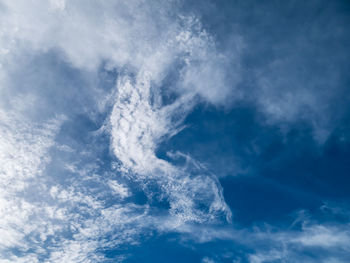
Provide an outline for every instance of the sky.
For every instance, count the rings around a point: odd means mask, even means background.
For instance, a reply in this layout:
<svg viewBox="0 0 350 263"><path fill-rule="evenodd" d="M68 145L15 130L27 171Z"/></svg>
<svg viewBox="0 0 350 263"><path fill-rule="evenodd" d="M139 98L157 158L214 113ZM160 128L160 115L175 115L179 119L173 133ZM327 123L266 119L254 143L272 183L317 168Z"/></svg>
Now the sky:
<svg viewBox="0 0 350 263"><path fill-rule="evenodd" d="M0 263L66 262L70 263L119 262L278 263L310 262L339 263L350 262L350 32L350 2L337 0L283 1L221 0L0 0Z"/></svg>

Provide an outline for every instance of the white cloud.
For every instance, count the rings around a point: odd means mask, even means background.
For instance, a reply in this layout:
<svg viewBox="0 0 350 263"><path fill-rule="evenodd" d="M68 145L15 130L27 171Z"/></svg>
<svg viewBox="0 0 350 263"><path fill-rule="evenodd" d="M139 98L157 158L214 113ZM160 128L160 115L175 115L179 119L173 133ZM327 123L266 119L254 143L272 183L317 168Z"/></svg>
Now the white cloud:
<svg viewBox="0 0 350 263"><path fill-rule="evenodd" d="M164 160L158 158L155 153L157 145L163 138L177 131L181 122L172 122L173 115L181 113L184 117L190 109L192 97L182 97L169 106L152 105L151 96L157 94L151 94L151 82L149 74L143 73L134 80L127 77L118 83L118 93L111 117L112 148L115 154L127 169L135 173L134 179L141 182L156 181L170 203L170 213L179 218L180 222L193 221L200 222L210 220L215 220L218 215L230 217L230 212L223 198L220 186L215 177L207 175L202 171L196 174L189 170L174 166ZM208 210L196 207L201 205L206 206Z"/></svg>
<svg viewBox="0 0 350 263"><path fill-rule="evenodd" d="M286 262L282 259L284 258L284 253L279 250L277 251L272 250L267 253L256 254L252 255L249 256L249 262L251 263L255 263L272 262Z"/></svg>
<svg viewBox="0 0 350 263"><path fill-rule="evenodd" d="M0 254L4 258L1 262L94 262L104 260L95 250L126 244L138 244L140 233L147 235L149 229L187 233L201 243L216 239L229 239L249 245L261 242L272 244L269 251L260 250L250 256L251 262L266 262L274 260L287 260L295 248L315 247L328 251L342 250L349 251L350 238L348 226L307 225L300 231L230 231L207 228L203 230L191 226L191 222L213 222L222 218L230 220L231 212L224 200L221 187L216 178L188 156L185 166L177 166L157 157L156 150L161 142L183 129L183 120L200 98L216 105L224 104L233 91L232 87L239 81L238 73L227 80L227 67L234 65L233 70L239 71L239 50L229 57L216 49L215 40L202 27L200 21L193 15L181 16L176 1L114 1L52 0L48 1L4 0L1 7L0 54L0 176ZM98 158L86 150L78 155L74 146L54 142L64 119L55 113L70 117L71 108L83 106L78 112L91 114L92 109L104 113L111 100L114 104L106 126L111 136L111 150L121 163L123 169L115 170L112 178L103 178L104 174L98 174ZM258 103L274 120L293 120L305 104L312 109L318 107L317 99L308 91L299 88L294 95L283 91L275 95L275 87L284 86L284 80L262 77ZM119 172L143 186L147 194L149 186L157 185L160 191L159 197L168 201L170 206L168 216L153 216L148 205L136 205L125 200L133 194L128 185L118 181ZM49 74L54 68L36 71L35 58L51 52L57 52L55 59L81 74L90 75L89 85L71 84L54 85L64 74L56 78ZM116 91L109 93L95 87L97 72L102 65L108 70L116 70ZM161 92L168 89L176 93L176 99L169 104L162 103ZM53 148L75 158L68 161L63 158L51 161L50 152ZM49 173L46 167L55 162L65 172ZM76 103L79 97L91 92L92 103ZM118 204L106 205L104 194L118 197ZM179 67L172 83L164 81L173 67ZM14 248L21 252L22 256L11 253ZM94 157L84 162L80 158ZM329 256L329 262L339 260ZM41 79L51 80L44 83ZM271 65L272 69L279 65Z"/></svg>
<svg viewBox="0 0 350 263"><path fill-rule="evenodd" d="M312 132L315 139L323 144L335 127L332 118L334 104L339 91L340 75L338 71L328 69L327 62L330 58L328 54L329 50L321 46L304 44L314 41L317 35L309 35L308 40L296 38L293 46L287 45L280 50L281 47L272 49L275 54L276 58L268 62L264 66L256 71L254 76L257 80L256 87L251 95L258 106L260 111L264 113L268 122L288 129L291 123L302 121L307 123L313 128ZM312 58L314 50L310 51L310 47L318 49L323 54L315 65ZM301 54L307 55L304 58ZM309 60L305 58L309 55Z"/></svg>
<svg viewBox="0 0 350 263"><path fill-rule="evenodd" d="M179 88L188 92L196 92L211 102L218 103L225 100L225 96L231 92L232 80L229 86L225 85L225 69L231 59L237 62L230 65L239 65L239 51L229 57L216 51L214 41L208 33L202 29L199 21L193 16L182 16L177 13L179 7L172 1L155 1L146 3L138 0L124 1L119 0L102 2L98 1L90 1L88 5L83 1L54 1L3 1L5 6L1 20L3 25L1 43L7 53L2 63L8 67L12 60L24 52L43 52L53 49L61 50L66 60L76 67L93 71L105 60L109 68L116 67L121 68L126 67L137 73L142 70L152 74L151 81L159 81L166 72L167 67L179 58L185 63L182 73L183 83ZM172 17L167 15L168 11L173 13Z"/></svg>
<svg viewBox="0 0 350 263"><path fill-rule="evenodd" d="M49 148L54 144L53 138L63 120L57 119L45 124L33 124L22 115L7 111L6 113L0 109L0 172L1 176L0 193L0 231L2 237L0 241L0 253L1 253L12 247L19 247L24 250L28 249L28 244L24 243L25 238L33 232L39 233L48 226L40 217L44 208L38 207L30 201L33 189L36 184L41 182L45 166L50 160L48 153ZM27 224L32 218L36 218L35 223Z"/></svg>
<svg viewBox="0 0 350 263"><path fill-rule="evenodd" d="M114 180L110 180L108 183L108 184L114 192L115 194L120 196L121 198L125 198L130 196L130 193L128 188L122 184L121 184Z"/></svg>
<svg viewBox="0 0 350 263"><path fill-rule="evenodd" d="M228 60L217 51L213 40L194 16L179 16L176 1L103 1L16 1L2 0L0 21L2 25L0 35L1 58L0 93L0 172L1 176L0 211L0 235L0 252L4 262L97 262L104 257L95 250L126 244L137 244L140 233L147 234L148 228L164 231L174 230L185 222L214 221L221 217L230 217L230 212L223 198L221 187L216 178L203 170L191 172L193 161L185 167L177 167L156 157L155 150L161 141L182 129L182 121L195 103L198 95L211 103L222 104L231 90L225 87L225 66ZM70 118L75 114L97 115L105 112L111 99L116 99L109 119L113 152L122 163L124 168L132 172L132 180L147 185L156 182L161 190L160 196L170 202L169 217L153 217L147 205L140 206L124 201L133 194L126 184L119 182L117 175L105 179L98 171L100 160L83 144L84 151L80 153L76 142L56 142L57 136L65 132L64 125L73 125ZM96 76L101 65L105 65L104 70L117 70L117 91L107 92L94 86L97 82ZM162 87L164 79L176 63L182 64L177 73L179 80L173 87ZM87 81L78 84L65 76L66 71L58 72L55 62L85 77ZM175 90L179 97L171 105L163 105L160 94L163 88ZM107 205L103 197L108 194L119 197L120 204ZM45 61L54 53L55 63ZM90 100L80 104L86 95ZM107 240L106 236L112 236L112 244ZM44 60L43 65L38 65L40 59ZM88 157L94 160L81 160ZM22 253L16 254L14 248Z"/></svg>
<svg viewBox="0 0 350 263"><path fill-rule="evenodd" d="M306 221L301 230L283 230L265 231L257 230L252 233L251 239L255 247L256 253L250 255L249 258L252 263L259 262L274 262L274 260L280 262L295 262L296 260L306 262L345 262L344 255L348 254L350 250L350 230L349 225L339 224L319 224L312 222L306 223ZM308 250L312 256L313 251L317 251L317 255L308 257L302 253ZM267 249L258 244L269 244Z"/></svg>
<svg viewBox="0 0 350 263"><path fill-rule="evenodd" d="M240 252L235 255L235 260L240 260L255 263L280 262L308 262L312 263L319 262L346 262L349 260L350 242L350 225L337 222L329 222L319 223L313 220L311 214L309 218L298 219L298 223L301 227L296 227L295 222L289 226L281 227L272 226L265 223L260 226L256 225L251 228L238 228L232 225L223 227L203 225L194 225L186 224L177 228L177 231L181 232L185 244L189 244L188 239L199 243L205 243L219 241L231 242L232 252ZM225 258L225 254L214 254L216 259ZM242 255L241 251L247 253Z"/></svg>
<svg viewBox="0 0 350 263"><path fill-rule="evenodd" d="M324 249L335 247L341 248L350 251L350 230L345 227L345 229L330 226L318 225L313 225L310 227L305 227L303 230L303 234L292 240L292 242L299 243L304 246L312 246L326 248Z"/></svg>
<svg viewBox="0 0 350 263"><path fill-rule="evenodd" d="M215 263L215 261L214 260L207 257L205 257L202 259L202 263Z"/></svg>

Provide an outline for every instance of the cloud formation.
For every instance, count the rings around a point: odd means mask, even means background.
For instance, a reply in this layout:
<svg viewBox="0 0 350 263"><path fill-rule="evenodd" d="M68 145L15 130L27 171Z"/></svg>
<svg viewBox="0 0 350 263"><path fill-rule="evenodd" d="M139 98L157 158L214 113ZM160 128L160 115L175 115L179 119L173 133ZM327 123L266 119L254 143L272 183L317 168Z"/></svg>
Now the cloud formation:
<svg viewBox="0 0 350 263"><path fill-rule="evenodd" d="M129 248L137 246L154 235L179 234L178 242L185 246L188 239L199 245L224 240L241 247L246 252L237 261L245 259L251 262L294 262L290 258L312 263L316 257L304 257L304 252L314 255L319 252L329 262L340 262L349 251L350 236L348 224L301 221L300 229L294 229L296 222L289 229L265 226L244 230L232 223L232 213L223 196L223 189L217 177L202 163L189 154L173 149L159 154L160 145L186 129L185 120L198 104L227 109L238 100L246 102L252 100L255 107L266 116L268 124L283 126L301 119L310 122L321 142L328 136L328 123L327 92L315 93L319 86L330 86L339 80L337 74L331 75L328 83L305 75L292 66L306 63L299 56L267 60L265 66L243 70L256 39L248 34L248 43L236 30L223 42L204 25L197 13L188 11L182 1L109 0L105 1L61 0L14 1L2 0L0 6L0 197L0 262L91 262L124 261L131 257ZM224 255L209 255L202 258L202 262L218 262L225 257L236 257L228 253ZM305 50L302 41L297 41L296 51ZM243 85L248 77L256 86ZM273 51L277 54L283 53L277 46ZM289 79L298 79L299 83L291 83ZM216 155L212 160L223 159ZM246 60L241 62L244 51ZM209 149L205 154L211 156Z"/></svg>
<svg viewBox="0 0 350 263"><path fill-rule="evenodd" d="M54 262L94 262L102 260L103 255L96 250L111 246L106 238L112 236L113 246L120 244L136 244L139 236L147 228L167 231L187 222L213 222L219 219L230 220L230 210L223 199L221 186L215 177L190 160L185 166L177 166L157 157L155 153L158 143L182 129L182 122L199 98L212 103L223 103L230 90L225 84L226 80L224 68L228 58L218 52L213 39L202 27L194 15L179 15L179 6L176 2L110 1L104 2L92 1L87 4L82 1L3 1L1 8L1 50L2 54L1 65L4 70L1 79L1 104L2 196L1 221L3 236L9 237L1 242L1 255L9 261ZM70 120L80 114L96 121L101 115L105 116L112 106L108 123L98 120L107 127L88 138L104 136L106 131L111 133L111 149L122 166L104 178L99 174L101 161L83 161L96 157L97 145L90 143L92 149L79 153L81 147L77 138L72 138L72 134L88 132L75 127ZM123 181L130 180L134 183L144 185L143 189L151 200L150 186L155 185L160 191L157 201L166 200L169 204L169 214L159 218L150 212L147 204L138 205L126 200L132 197L132 192ZM96 86L101 69L106 72L116 72L113 81L117 87L106 90ZM171 92L175 98L170 104L162 100L163 92ZM114 200L112 205L105 200L108 192ZM171 88L166 87L166 78L172 82ZM178 68L173 75L169 75L174 66ZM98 192L98 196L91 196L92 191ZM119 179L115 178L114 174L119 174Z"/></svg>

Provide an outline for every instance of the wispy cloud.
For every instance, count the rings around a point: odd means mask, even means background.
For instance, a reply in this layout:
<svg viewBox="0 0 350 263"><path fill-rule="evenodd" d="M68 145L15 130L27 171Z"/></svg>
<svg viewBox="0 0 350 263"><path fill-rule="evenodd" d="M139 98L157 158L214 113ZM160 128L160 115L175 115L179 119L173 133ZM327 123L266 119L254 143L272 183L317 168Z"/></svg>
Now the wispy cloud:
<svg viewBox="0 0 350 263"><path fill-rule="evenodd" d="M120 0L110 1L56 0L20 1L4 0L0 5L0 146L0 262L104 262L106 252L126 245L135 246L155 233L179 232L183 240L190 239L199 244L215 240L228 240L249 248L249 252L246 256L251 262L288 261L288 257L301 258L302 251L320 250L329 261L340 260L338 254L349 253L349 225L313 223L303 224L299 230L258 228L252 229L237 229L231 225L231 211L223 198L223 190L216 176L188 154L170 150L164 159L156 153L160 144L185 129L184 120L200 101L217 106L229 105L241 77L242 37L236 37L241 45L227 52L219 51L216 40L203 25L195 14L183 11L181 1L164 1ZM276 60L257 73L256 79L259 89L254 94L259 109L274 122L293 121L305 105L313 111L307 118L318 115L318 103L312 91L317 88L318 82L312 84L311 90L299 88L293 93L275 90L290 84L284 79L286 62ZM122 251L114 259L121 262L129 256L127 251ZM145 195L145 201L137 200L136 191ZM206 257L202 262L212 262L216 258ZM110 79L101 81L101 74L107 74ZM281 78L269 73L280 71ZM214 223L225 223L221 229ZM185 162L175 162L178 157Z"/></svg>
<svg viewBox="0 0 350 263"><path fill-rule="evenodd" d="M175 166L164 160L157 157L155 151L161 140L176 133L181 127L181 122L193 105L193 95L184 94L172 104L163 106L159 103L152 103L151 96L155 102L160 101L159 95L151 91L152 71L139 72L134 80L127 77L121 79L118 83L118 95L110 118L113 150L115 154L123 164L123 168L132 172L136 181L144 183L151 182L156 182L170 203L170 212L174 215L178 216L181 221L201 221L214 219L216 213L223 213L230 217L230 212L224 201L219 184L212 176L205 175L205 171L200 171L197 175L192 172ZM207 206L207 210L203 210L203 205Z"/></svg>
<svg viewBox="0 0 350 263"><path fill-rule="evenodd" d="M213 39L202 27L199 20L193 15L180 15L178 2L111 1L103 2L92 1L87 4L83 1L39 1L31 3L27 1L4 1L2 5L1 65L4 70L1 80L1 122L0 131L2 187L1 204L1 231L3 238L0 244L2 257L10 262L42 262L94 262L102 260L104 254L96 252L123 244L137 244L139 235L147 235L148 229L157 229L161 232L173 230L186 222L213 222L217 220L230 218L230 210L223 199L221 187L216 178L190 161L186 166L177 166L157 157L155 152L159 143L182 129L182 122L199 98L214 103L223 103L231 89L226 88L225 66L228 58L218 52ZM85 130L79 131L72 120L78 114L94 118L100 114L106 116L110 103L112 107L108 124L102 121L106 128L89 136L97 140L105 135L105 131L110 132L112 152L121 164L123 169L103 168L101 159L94 152L98 146L81 146L79 140ZM156 185L160 191L158 198L169 202L169 211L161 217L151 212L148 205L137 205L132 202L133 191L125 180L144 185L143 190L153 199L147 186ZM110 92L94 86L98 81L98 73L102 66L104 71L116 71L114 79L118 85ZM176 100L168 105L161 100L164 90L174 93ZM165 81L173 67L178 67L173 85L167 87ZM108 170L109 175L104 179L102 170ZM74 78L66 71L75 71ZM87 79L81 82L76 76Z"/></svg>
<svg viewBox="0 0 350 263"><path fill-rule="evenodd" d="M223 240L230 243L232 247L239 247L238 252L233 258L239 262L242 260L254 263L273 262L345 262L349 260L350 242L350 228L349 224L343 224L332 220L324 222L319 222L316 216L311 214L306 218L302 216L297 217L291 225L277 226L266 224L256 225L250 228L242 228L235 226L218 227L185 225L177 230L183 233L183 240L184 244L188 244L188 240L194 239L197 242L203 244ZM213 257L219 262L225 255L212 253ZM327 216L334 215L332 211L324 212Z"/></svg>

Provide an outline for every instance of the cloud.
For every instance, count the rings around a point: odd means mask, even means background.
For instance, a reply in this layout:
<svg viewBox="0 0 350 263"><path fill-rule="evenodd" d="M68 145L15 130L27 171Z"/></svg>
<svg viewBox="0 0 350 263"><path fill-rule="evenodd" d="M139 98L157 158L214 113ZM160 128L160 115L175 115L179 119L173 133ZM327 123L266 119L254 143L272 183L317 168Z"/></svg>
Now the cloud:
<svg viewBox="0 0 350 263"><path fill-rule="evenodd" d="M112 148L115 155L123 164L123 169L135 174L133 179L144 184L154 182L159 186L170 206L170 213L177 216L182 221L195 221L200 222L213 219L221 214L225 214L229 218L230 212L223 198L219 183L211 176L200 174L196 175L173 165L166 161L157 157L155 153L158 144L163 140L172 136L182 129L181 124L183 120L195 104L198 96L213 103L219 103L224 100L229 90L225 87L224 72L225 57L216 50L213 40L201 27L200 22L193 17L180 17L169 23L165 34L161 31L151 53L146 53L142 60L142 67L138 67L138 71L124 71L118 78L116 100L110 117ZM173 89L178 87L177 97L171 104L165 104L162 100L162 90ZM164 83L170 68L180 66L177 79L170 88ZM202 206L208 207L204 212Z"/></svg>
<svg viewBox="0 0 350 263"><path fill-rule="evenodd" d="M0 249L2 252L13 247L19 247L24 250L29 249L24 239L34 231L38 234L47 227L40 217L43 212L44 208L36 206L30 199L35 188L46 187L41 182L46 164L51 161L48 155L49 148L55 143L53 139L62 121L61 117L42 124L36 124L27 119L20 114L12 112L0 110L0 139L1 151L0 149L1 181L0 209L1 217L1 236ZM36 218L35 223L29 225L28 222L32 218ZM40 182L40 186L35 184Z"/></svg>
<svg viewBox="0 0 350 263"><path fill-rule="evenodd" d="M321 218L327 217L328 221L322 221L319 214L309 214L305 211L301 211L291 224L270 225L265 222L248 227L243 228L236 225L194 225L189 224L183 225L176 230L182 233L181 240L184 246L192 247L197 243L199 250L209 244L212 250L204 254L209 259L215 259L214 262L221 262L225 260L231 260L235 262L250 262L252 263L275 262L346 262L349 260L350 240L350 228L349 224L340 222L333 218L334 213L330 210L324 211L321 206L320 211L322 214ZM342 210L347 209L342 206Z"/></svg>
<svg viewBox="0 0 350 263"><path fill-rule="evenodd" d="M106 68L126 68L134 72L147 69L152 75L152 81L160 81L166 72L168 67L177 60L184 65L180 73L183 83L177 88L191 92L196 92L211 102L220 103L231 90L227 87L225 77L225 68L230 60L234 59L239 66L239 50L229 56L217 52L213 38L202 28L198 19L192 15L182 16L178 5L172 1L147 3L136 0L126 2L122 1L108 1L103 3L96 1L91 1L88 6L82 1L42 1L31 3L24 1L17 2L9 1L4 2L3 20L2 45L6 50L6 63L11 63L11 59L26 51L37 52L45 52L49 50L59 50L63 52L62 57L77 68L93 71L106 61ZM172 15L165 14L172 9Z"/></svg>
<svg viewBox="0 0 350 263"><path fill-rule="evenodd" d="M157 95L151 94L150 81L146 76L136 77L135 84L128 78L124 79L118 83L118 95L110 119L111 124L112 146L114 152L123 165L122 169L131 171L132 177L143 184L154 182L159 185L162 192L166 195L166 199L170 202L170 213L178 217L180 222L193 221L201 222L214 219L221 214L230 219L230 211L223 198L221 187L215 177L209 175L203 170L196 173L187 169L175 166L164 160L157 157L155 153L157 145L164 138L175 133L179 130L183 118L190 109L192 104L192 97L185 96L178 99L172 104L164 106L152 105L150 97ZM178 122L171 122L175 114L180 116Z"/></svg>
<svg viewBox="0 0 350 263"><path fill-rule="evenodd" d="M118 195L122 198L125 198L130 196L130 193L128 188L114 180L110 180L108 183L109 186L113 189L114 193Z"/></svg>
<svg viewBox="0 0 350 263"><path fill-rule="evenodd" d="M250 255L251 262L270 262L274 260L279 260L287 262L293 262L296 260L301 260L305 262L327 262L331 259L335 260L336 258L340 262L345 262L346 256L350 248L349 245L350 237L349 226L335 223L327 224L308 223L299 231L274 231L270 233L258 232L258 237L259 237L270 245L270 249L260 251L257 248L257 253ZM305 252L310 254L310 256L303 255Z"/></svg>
<svg viewBox="0 0 350 263"><path fill-rule="evenodd" d="M60 0L18 1L4 0L1 5L0 58L0 171L1 176L0 203L0 236L0 253L4 262L97 262L105 260L106 251L121 249L116 260L122 261L129 256L122 246L135 246L155 233L177 232L184 236L188 235L198 243L222 239L242 244L250 249L248 257L253 262L284 260L291 256L299 258L303 250L319 249L330 260L338 260L338 254L349 252L349 231L347 225L331 225L316 223L305 225L298 231L278 229L274 232L264 229L242 230L212 227L219 222L231 222L231 212L223 197L223 190L216 176L189 155L174 151L163 158L156 153L159 145L185 128L184 119L200 101L217 106L227 106L238 91L236 87L242 79L241 53L245 44L228 52L220 51L215 38L204 27L196 15L182 11L182 1L104 1ZM291 84L286 77L291 71L295 80L300 74L289 69L290 61L299 65L299 60L292 57L286 60L270 61L266 67L256 70L254 78L259 88L252 93L260 110L274 122L295 121L305 105L310 111L305 118L310 119L316 116L314 127L327 126L322 113L328 109L319 108L319 96L323 102L326 95L313 96L320 82L306 78L302 84L308 82L310 89ZM146 201L137 200L136 191L146 194ZM337 76L332 76L328 86L337 81ZM176 162L176 158L185 159L181 165ZM210 261L212 257L205 257L203 261ZM271 244L268 249L261 244Z"/></svg>
<svg viewBox="0 0 350 263"><path fill-rule="evenodd" d="M343 14L343 8L340 2L329 3L325 4L321 1L313 1L303 4L299 3L289 7L282 7L272 4L261 6L265 12L256 12L254 16L262 21L261 26L268 30L262 32L260 27L250 29L242 23L242 29L250 30L245 37L248 50L254 49L261 54L257 55L256 63L249 68L251 74L250 78L255 80L254 92L246 96L252 96L260 111L265 114L268 122L278 125L287 126L300 121L306 122L313 127L314 138L322 144L338 124L338 118L344 114L344 106L339 94L349 94L343 88L346 81L347 66L345 62L346 47L348 42L348 35L345 28L348 21ZM285 18L288 12L293 12L293 16L289 19ZM325 11L320 13L316 12L317 7ZM272 16L266 16L268 12ZM260 37L261 41L256 42Z"/></svg>
<svg viewBox="0 0 350 263"><path fill-rule="evenodd" d="M0 132L2 188L1 199L1 232L0 253L5 262L94 262L103 260L103 251L127 244L138 245L141 234L145 239L155 229L161 232L173 231L186 222L211 222L230 220L230 211L223 198L221 186L215 177L190 159L185 166L177 166L156 156L155 152L159 143L180 131L185 117L200 99L219 105L224 104L231 91L225 84L227 80L225 69L229 59L216 49L215 41L202 27L199 20L193 14L181 15L179 2L107 1L63 1L3 1L1 8L1 47ZM146 204L133 203L135 185L141 185L148 196L148 203L166 201L169 205L165 215L160 216ZM109 147L106 132L110 137L113 156L107 158L102 156ZM166 103L162 97L165 92L174 93L174 102ZM111 83L99 81L101 72L112 75ZM159 190L157 198L151 195L152 186ZM121 165L116 170L109 158ZM121 253L119 260L125 259L127 253ZM238 62L239 54L233 54Z"/></svg>
<svg viewBox="0 0 350 263"><path fill-rule="evenodd" d="M229 52L235 51L236 36L237 32L242 38L243 42L240 54L240 83L235 87L234 96L230 100L242 102L254 106L264 120L265 124L277 126L287 131L296 127L301 122L312 127L314 138L322 145L348 112L345 97L349 97L348 82L349 54L347 50L349 39L347 28L349 21L348 4L342 1L326 2L315 0L301 3L291 1L284 5L273 2L266 3L247 0L235 2L215 1L207 1L199 6L193 1L188 4L203 17L203 22L213 33L222 50Z"/></svg>
<svg viewBox="0 0 350 263"><path fill-rule="evenodd" d="M126 203L122 205L106 205L104 200L97 195L93 196L86 190L91 189L85 181L94 174L94 168L88 169L77 164L77 170L70 171L76 176L68 179L70 183L60 178L55 174L49 174L47 168L51 162L52 157L48 154L56 147L54 139L58 133L63 119L53 120L49 123L37 125L28 121L24 116L10 115L8 111L6 115L1 114L0 136L1 152L1 189L0 202L1 226L0 231L2 238L0 242L0 255L4 259L0 262L62 262L62 260L69 262L95 262L103 259L103 255L95 251L105 246L110 247L127 243L136 244L140 233L145 234L144 228L152 227L152 222L147 214L148 207ZM111 187L109 196L118 196L123 199L129 196L129 191L115 180L107 182ZM98 190L107 193L107 189L102 188L105 181L102 177ZM107 235L114 235L113 245L108 243ZM92 179L95 184L99 183L98 178ZM61 183L56 180L61 179Z"/></svg>

